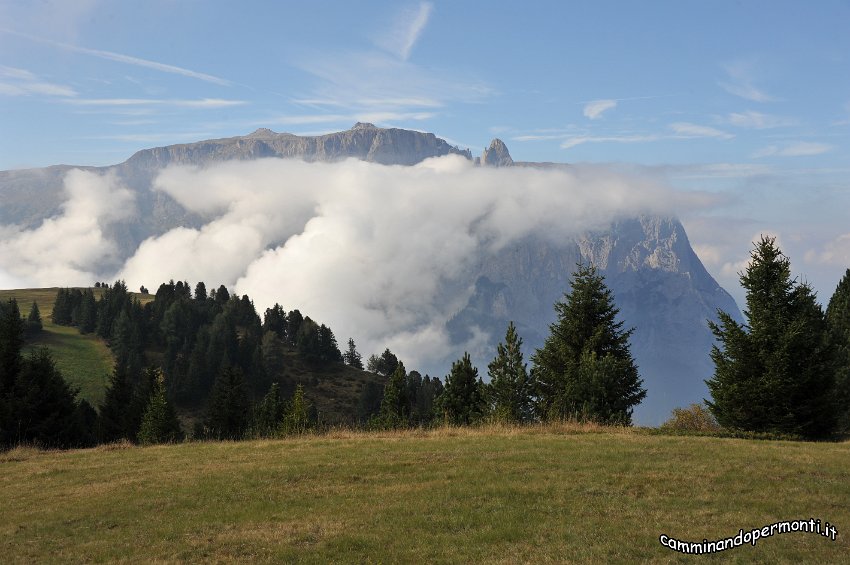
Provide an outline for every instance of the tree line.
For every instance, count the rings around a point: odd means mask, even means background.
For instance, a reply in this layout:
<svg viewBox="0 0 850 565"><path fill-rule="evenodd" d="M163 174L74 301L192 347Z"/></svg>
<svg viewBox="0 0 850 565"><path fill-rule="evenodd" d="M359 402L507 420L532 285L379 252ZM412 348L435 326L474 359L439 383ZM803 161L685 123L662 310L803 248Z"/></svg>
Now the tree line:
<svg viewBox="0 0 850 565"><path fill-rule="evenodd" d="M237 439L303 432L317 425L317 414L302 385L285 387L278 377L289 350L316 367L341 363L382 376L385 384L365 381L352 421L364 427L385 429L437 425L469 425L489 421L521 424L569 419L631 426L633 409L647 394L628 343L634 329L625 329L603 276L591 265L579 265L562 300L555 304L556 319L544 344L531 355L531 370L523 359L522 339L512 321L486 370L490 381L484 382L468 353L454 363L443 380L409 370L389 349L368 358L365 366L352 338L343 354L331 329L279 304L266 310L261 322L249 297L232 297L224 286L207 293L204 283L198 283L192 293L187 282L161 284L153 301L141 306L120 280L111 287L103 283L99 300L91 290L60 289L53 313L53 323L74 325L105 338L117 360L103 404L96 411L67 387L46 351L36 351L25 358L19 353L26 327L36 327L37 306L24 321L13 300L3 306L0 387L0 438L5 445L27 440L60 447L123 439L145 443L177 440L183 436L176 415L181 410L203 411L193 430L194 437ZM725 428L819 438L850 430L850 268L824 311L809 286L790 277L790 263L771 238L761 238L740 281L747 292L746 323L742 324L723 311L709 324L718 341L711 353L716 373L706 381L712 398L705 402L717 422ZM38 419L58 423L52 432L28 431L46 427Z"/></svg>

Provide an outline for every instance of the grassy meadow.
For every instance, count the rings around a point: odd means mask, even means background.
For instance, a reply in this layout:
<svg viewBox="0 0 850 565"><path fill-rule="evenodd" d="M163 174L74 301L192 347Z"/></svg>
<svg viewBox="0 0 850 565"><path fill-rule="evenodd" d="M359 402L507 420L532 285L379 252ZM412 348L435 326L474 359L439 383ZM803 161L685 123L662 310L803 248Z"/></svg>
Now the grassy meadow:
<svg viewBox="0 0 850 565"><path fill-rule="evenodd" d="M516 429L504 427L375 433L336 432L322 436L234 443L207 442L149 447L113 446L66 452L43 452L22 447L0 455L0 533L5 563L108 561L219 562L493 562L688 562L695 559L659 545L660 534L690 541L724 538L782 520L817 518L837 525L837 542L811 533L787 533L700 559L751 563L845 562L850 549L845 529L850 526L850 443L814 443L664 436L629 430L564 425Z"/></svg>
<svg viewBox="0 0 850 565"><path fill-rule="evenodd" d="M49 347L58 368L69 383L80 390L79 397L87 400L95 406L100 406L114 362L111 352L104 341L93 334L81 335L76 327L58 326L53 324L50 319L58 288L43 288L45 289L0 290L0 300L16 299L23 316L27 316L34 301L38 304L44 328L41 334L26 344L24 354L34 347ZM143 302L153 300L151 295L134 295ZM94 289L96 298L100 296L100 289Z"/></svg>

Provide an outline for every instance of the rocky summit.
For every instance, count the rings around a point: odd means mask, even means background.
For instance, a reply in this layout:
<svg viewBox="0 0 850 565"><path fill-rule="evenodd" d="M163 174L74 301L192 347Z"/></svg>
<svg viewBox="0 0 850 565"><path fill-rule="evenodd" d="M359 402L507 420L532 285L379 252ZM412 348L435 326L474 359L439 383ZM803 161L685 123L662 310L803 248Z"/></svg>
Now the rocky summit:
<svg viewBox="0 0 850 565"><path fill-rule="evenodd" d="M700 401L708 396L704 380L713 374L709 353L714 340L707 324L719 308L740 319L740 313L733 299L708 273L693 250L681 223L675 218L644 216L613 223L608 230L582 234L557 243L528 238L482 259L465 282L476 290L448 323L449 334L458 345L480 330L490 335L489 345L476 353L475 360L482 374L508 322L513 319L525 341L527 355L542 344L554 319L553 303L562 298L577 262L592 262L603 271L627 327L634 327L632 349L648 390L647 400L634 411L637 423L658 424L668 417L672 409ZM200 227L201 221L164 193L150 190L152 180L161 168L174 164L204 166L228 160L245 160L273 157L328 162L352 158L388 165L412 165L431 157L454 154L472 160L471 151L453 146L430 133L357 123L349 130L318 136L300 136L261 128L248 135L147 149L137 152L122 164L104 168L79 167L97 171L112 171L137 194L137 218L112 228L110 235L121 248L117 260L128 258L144 239L179 226ZM0 223L31 227L60 212L64 196L62 182L69 165L49 168L0 172ZM563 164L514 162L505 143L496 138L475 162L488 167L535 166L568 167ZM446 359L442 367L419 367L434 374L447 369L452 360Z"/></svg>

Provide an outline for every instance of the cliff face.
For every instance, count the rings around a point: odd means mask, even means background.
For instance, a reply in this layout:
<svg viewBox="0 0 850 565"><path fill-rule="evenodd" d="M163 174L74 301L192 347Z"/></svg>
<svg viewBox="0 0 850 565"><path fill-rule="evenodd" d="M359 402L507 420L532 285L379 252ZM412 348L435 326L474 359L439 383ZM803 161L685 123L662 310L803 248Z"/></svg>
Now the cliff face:
<svg viewBox="0 0 850 565"><path fill-rule="evenodd" d="M620 310L620 319L635 330L631 339L632 349L648 392L647 398L635 411L636 421L646 424L660 424L674 409L709 397L703 380L712 376L713 366L708 355L714 340L706 320L715 319L718 307L740 319L740 313L733 299L708 273L691 248L683 227L677 219L645 216L615 223L606 232L586 233L558 244L532 239L521 242L485 260L480 266L475 283L475 291L468 303L448 324L451 335L458 343L468 339L477 331L489 332L494 343L501 339L509 321L514 321L525 342L527 356L543 343L555 318L553 304L569 291L569 281L577 263L593 263L601 270ZM486 363L494 353L491 345L476 353L479 366Z"/></svg>
<svg viewBox="0 0 850 565"><path fill-rule="evenodd" d="M329 162L352 158L388 165L413 165L427 158L453 154L458 154L471 159L470 152L450 145L433 134L393 128L379 128L369 123L358 123L349 130L318 136L301 136L285 133L277 133L263 127L246 136L221 139L142 150L133 155L125 164L130 169L159 169L171 164L201 165L232 159L248 160L266 157L295 158L311 161Z"/></svg>

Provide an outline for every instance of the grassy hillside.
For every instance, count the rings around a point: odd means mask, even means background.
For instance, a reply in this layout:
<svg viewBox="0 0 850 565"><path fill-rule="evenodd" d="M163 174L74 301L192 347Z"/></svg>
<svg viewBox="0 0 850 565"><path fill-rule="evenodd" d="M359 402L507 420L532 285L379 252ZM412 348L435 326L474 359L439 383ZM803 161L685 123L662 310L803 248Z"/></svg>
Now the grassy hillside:
<svg viewBox="0 0 850 565"><path fill-rule="evenodd" d="M44 288L46 289L0 290L0 300L16 299L23 316L27 316L34 301L38 304L43 323L44 330L41 335L27 343L27 349L45 346L51 350L57 366L71 385L80 389L80 396L96 406L102 401L109 374L112 372L113 360L111 353L103 340L93 335L81 335L76 328L54 325L50 319L58 288ZM94 289L99 298L98 289Z"/></svg>
<svg viewBox="0 0 850 565"><path fill-rule="evenodd" d="M50 320L58 288L36 289L0 290L0 300L16 299L23 316L27 315L33 302L38 303L45 330L36 338L27 343L27 348L46 346L51 350L58 367L71 385L80 389L80 397L86 399L96 407L101 403L114 362L111 352L103 340L94 335L81 335L75 327L59 326L53 324ZM386 378L339 364L323 366L311 366L303 361L292 348L287 347L285 367L277 377L281 380L287 395L291 393L297 383L303 384L310 401L314 403L324 421L335 422L350 421L356 409L362 388L367 381L373 380L383 385ZM148 351L148 362L156 363L162 352ZM153 300L154 295L133 294L144 304ZM100 298L100 289L95 288L95 297Z"/></svg>
<svg viewBox="0 0 850 565"><path fill-rule="evenodd" d="M103 448L60 453L18 449L0 456L0 528L5 562L153 561L366 562L689 562L693 559L659 545L660 534L693 541L722 538L784 520L816 518L836 524L837 542L808 532L778 535L701 560L747 563L845 562L850 550L850 470L850 445L646 435L639 431L576 429L563 426L525 429L447 430L377 434L340 433L324 437L236 443L197 443L146 448Z"/></svg>

